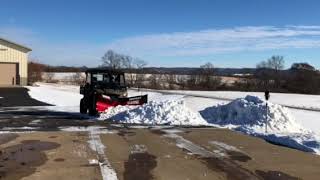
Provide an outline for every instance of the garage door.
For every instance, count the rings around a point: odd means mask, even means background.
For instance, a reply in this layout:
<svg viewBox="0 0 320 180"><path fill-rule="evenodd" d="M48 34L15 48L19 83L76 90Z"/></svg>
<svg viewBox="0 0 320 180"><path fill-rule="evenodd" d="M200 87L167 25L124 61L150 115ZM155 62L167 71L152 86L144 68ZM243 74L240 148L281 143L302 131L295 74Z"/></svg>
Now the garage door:
<svg viewBox="0 0 320 180"><path fill-rule="evenodd" d="M16 83L16 78L17 74L16 70L17 64L11 63L0 63L0 85L15 85Z"/></svg>

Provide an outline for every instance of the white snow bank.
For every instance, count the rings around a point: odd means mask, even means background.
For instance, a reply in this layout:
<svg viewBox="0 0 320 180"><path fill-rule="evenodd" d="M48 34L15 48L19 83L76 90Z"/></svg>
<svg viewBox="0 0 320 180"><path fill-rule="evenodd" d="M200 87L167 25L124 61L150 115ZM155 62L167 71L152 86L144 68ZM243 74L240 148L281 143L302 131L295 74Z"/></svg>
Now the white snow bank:
<svg viewBox="0 0 320 180"><path fill-rule="evenodd" d="M127 111L129 111L135 108L137 108L137 106L124 106L118 105L120 106L112 107L111 107L105 111L106 112L100 114L99 120L104 120L113 119L113 117L121 113L123 113Z"/></svg>
<svg viewBox="0 0 320 180"><path fill-rule="evenodd" d="M314 133L312 132L308 132L304 133L297 133L277 134L262 134L256 133L251 135L255 136L260 137L272 143L289 147L307 152L311 152L320 155L320 137Z"/></svg>
<svg viewBox="0 0 320 180"><path fill-rule="evenodd" d="M123 123L146 124L153 124L151 125L159 124L182 125L208 125L206 121L201 117L199 113L194 112L186 107L183 100L181 98L180 100L164 101L161 102L151 101L146 104L142 106L136 107L122 106L118 106L108 110L101 115L100 119L107 119L111 118L112 120L117 121Z"/></svg>
<svg viewBox="0 0 320 180"><path fill-rule="evenodd" d="M276 104L269 103L268 114L268 118L267 115L266 102L258 97L254 96L247 96L244 98L237 99L228 104L224 105L210 107L200 112L203 118L212 124L218 125L222 127L228 127L245 133L263 138L274 143L306 151L320 153L320 139L315 133L307 130L298 123L295 120L288 109ZM267 127L267 134L265 131L266 118L268 120Z"/></svg>
<svg viewBox="0 0 320 180"><path fill-rule="evenodd" d="M207 120L210 123L222 125L234 125L247 130L253 130L256 132L265 132L266 115L268 114L268 126L267 128L270 133L299 133L304 131L303 127L296 122L287 108L281 106L276 104L268 103L268 113L266 107L266 102L258 97L254 96L247 96L244 98L237 99L228 104L224 105L210 107L200 112L203 118Z"/></svg>

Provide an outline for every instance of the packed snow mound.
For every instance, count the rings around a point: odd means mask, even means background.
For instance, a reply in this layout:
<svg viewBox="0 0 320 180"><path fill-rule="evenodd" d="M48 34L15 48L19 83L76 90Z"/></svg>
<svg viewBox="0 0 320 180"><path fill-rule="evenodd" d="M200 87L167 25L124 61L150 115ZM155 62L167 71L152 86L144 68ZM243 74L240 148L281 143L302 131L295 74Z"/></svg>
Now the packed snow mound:
<svg viewBox="0 0 320 180"><path fill-rule="evenodd" d="M320 154L320 139L314 132L307 130L295 121L288 109L276 104L268 103L268 110L266 107L266 101L255 96L249 96L249 95L244 98L237 99L228 104L210 107L200 112L203 118L209 123L243 132L254 136L259 137L271 142L293 148L308 152L312 152ZM267 134L265 131L266 120L268 120L267 127Z"/></svg>
<svg viewBox="0 0 320 180"><path fill-rule="evenodd" d="M210 107L200 112L203 118L207 120L210 124L211 123L223 126L230 125L234 125L244 131L265 132L265 124L267 119L268 124L267 128L269 133L299 133L304 131L303 127L296 122L287 108L281 106L276 104L268 103L268 112L267 114L266 101L256 96L251 96L249 95L244 98L240 98L233 101L228 104L224 105Z"/></svg>
<svg viewBox="0 0 320 180"><path fill-rule="evenodd" d="M100 114L99 120L103 120L114 119L113 117L118 114L123 113L127 111L131 110L138 107L136 106L124 106L118 105L120 106L111 107L105 111L106 112Z"/></svg>
<svg viewBox="0 0 320 180"><path fill-rule="evenodd" d="M157 124L180 125L190 125L194 126L199 125L208 125L206 121L200 116L200 114L191 110L186 107L184 101L181 99L178 100L164 101L159 102L151 101L146 104L142 106L132 108L128 106L118 106L108 110L101 115L100 119L110 119L119 122L123 123L146 124L159 125Z"/></svg>

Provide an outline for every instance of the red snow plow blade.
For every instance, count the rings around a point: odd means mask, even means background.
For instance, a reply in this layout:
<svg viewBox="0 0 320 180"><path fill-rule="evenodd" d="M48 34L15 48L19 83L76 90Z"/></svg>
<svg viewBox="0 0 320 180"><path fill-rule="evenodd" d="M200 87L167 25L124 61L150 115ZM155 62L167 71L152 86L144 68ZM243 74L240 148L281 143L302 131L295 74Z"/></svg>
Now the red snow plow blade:
<svg viewBox="0 0 320 180"><path fill-rule="evenodd" d="M103 95L99 96L96 103L96 110L99 112L103 112L107 110L111 107L114 107L120 105L124 106L127 105L133 105L131 106L138 105L142 105L148 102L148 95L130 97L124 98L114 97Z"/></svg>

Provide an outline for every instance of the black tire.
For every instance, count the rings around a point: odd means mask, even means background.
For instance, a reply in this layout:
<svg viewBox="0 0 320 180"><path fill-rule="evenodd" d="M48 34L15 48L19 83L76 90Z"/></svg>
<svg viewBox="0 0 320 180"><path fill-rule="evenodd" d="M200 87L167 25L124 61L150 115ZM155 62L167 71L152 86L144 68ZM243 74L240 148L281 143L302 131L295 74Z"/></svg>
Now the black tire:
<svg viewBox="0 0 320 180"><path fill-rule="evenodd" d="M80 102L80 113L83 114L87 114L87 109L84 99L81 99Z"/></svg>
<svg viewBox="0 0 320 180"><path fill-rule="evenodd" d="M94 95L91 102L91 104L89 106L89 115L92 116L96 116L98 113L96 109L96 100Z"/></svg>

